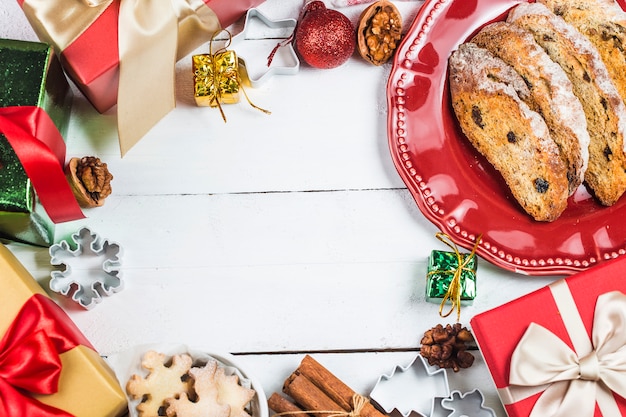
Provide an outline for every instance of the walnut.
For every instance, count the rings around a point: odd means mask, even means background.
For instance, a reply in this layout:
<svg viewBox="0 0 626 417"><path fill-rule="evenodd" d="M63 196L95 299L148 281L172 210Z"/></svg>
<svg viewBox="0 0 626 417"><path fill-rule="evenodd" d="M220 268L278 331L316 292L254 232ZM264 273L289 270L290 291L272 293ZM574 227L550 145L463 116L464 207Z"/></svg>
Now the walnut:
<svg viewBox="0 0 626 417"><path fill-rule="evenodd" d="M395 5L386 0L378 0L363 11L359 19L357 34L358 49L361 56L368 61L375 65L381 65L388 61L392 56L401 39L402 21L401 15Z"/></svg>
<svg viewBox="0 0 626 417"><path fill-rule="evenodd" d="M449 368L456 372L463 368L468 368L474 363L474 356L467 350L470 344L474 342L473 336L469 330L458 323L444 326L440 324L425 332L421 342L422 345L420 351L421 355L427 359L429 364L438 366L441 368Z"/></svg>
<svg viewBox="0 0 626 417"><path fill-rule="evenodd" d="M103 206L105 199L112 193L111 182L113 176L109 171L106 163L101 162L100 158L90 156L79 158L71 158L66 167L66 177L80 206L85 208Z"/></svg>

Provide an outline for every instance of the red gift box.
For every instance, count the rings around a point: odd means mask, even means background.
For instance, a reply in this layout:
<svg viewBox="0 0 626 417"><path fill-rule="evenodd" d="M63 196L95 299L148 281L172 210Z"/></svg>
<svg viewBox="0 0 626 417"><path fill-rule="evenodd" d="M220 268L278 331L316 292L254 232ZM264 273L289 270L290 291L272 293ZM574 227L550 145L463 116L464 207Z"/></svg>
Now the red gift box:
<svg viewBox="0 0 626 417"><path fill-rule="evenodd" d="M120 80L120 0L17 0L38 36L43 41L52 44L60 55L62 64L70 77L98 111L104 112L118 103L118 87ZM134 78L136 82L146 78L145 87L141 93L145 96L146 108L140 104L137 94L130 94L130 102L142 112L151 107L150 103L161 102L155 95L155 91L168 90L167 106L173 107L173 85L165 87L159 82L149 82L154 68L167 68L173 75L175 60L182 58L202 44L209 41L210 35L234 23L245 14L247 10L263 2L263 0L167 0L172 2L178 21L178 39L172 39L165 35L165 23L161 26L146 28L137 32L150 32L150 36L142 40L146 48L138 48L128 56L134 57L153 46L161 47L162 54L157 62L142 62L147 70ZM120 127L120 136L130 136L121 144L122 154L135 144L164 113L142 128L133 127L147 118L139 116L125 123L128 134ZM147 0L133 0L134 13L141 9L141 2ZM157 21L151 16L139 16L146 22ZM125 108L118 116L127 117ZM175 51L169 51L166 45L174 46ZM136 16L126 16L127 20L134 20ZM152 56L136 58L147 59Z"/></svg>
<svg viewBox="0 0 626 417"><path fill-rule="evenodd" d="M618 258L564 279L491 310L477 315L470 321L473 331L509 417L535 416L548 417L553 416L602 417L626 416L626 285L626 258Z"/></svg>

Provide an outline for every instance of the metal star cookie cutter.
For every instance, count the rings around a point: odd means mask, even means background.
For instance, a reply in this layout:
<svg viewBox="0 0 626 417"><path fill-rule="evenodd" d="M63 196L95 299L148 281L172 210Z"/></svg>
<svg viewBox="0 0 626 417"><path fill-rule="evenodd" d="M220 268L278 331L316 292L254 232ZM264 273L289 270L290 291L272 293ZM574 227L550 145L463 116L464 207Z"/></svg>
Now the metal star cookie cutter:
<svg viewBox="0 0 626 417"><path fill-rule="evenodd" d="M267 65L268 57L277 44L277 40L286 40L292 35L297 23L296 19L271 20L254 7L247 11L243 31L232 38L231 46L239 57L240 63L245 70L251 86L257 87L263 84L266 80L275 75L293 75L299 71L300 62L291 42L286 43L277 49L270 65ZM254 40L256 42L245 42Z"/></svg>
<svg viewBox="0 0 626 417"><path fill-rule="evenodd" d="M52 265L66 267L62 270L51 271L51 280L49 286L51 290L66 296L72 293L71 298L86 309L90 309L102 300L102 295L110 295L123 289L122 272L120 271L122 250L121 245L102 238L85 227L72 235L73 245L64 240L51 246L49 250Z"/></svg>
<svg viewBox="0 0 626 417"><path fill-rule="evenodd" d="M428 417L432 408L432 398L439 397L448 397L450 393L446 369L435 369L429 366L425 359L420 354L407 366L396 366L390 375L381 375L370 395L370 399L376 403L388 414L396 410L405 417L414 413L422 417Z"/></svg>
<svg viewBox="0 0 626 417"><path fill-rule="evenodd" d="M484 397L482 393L478 388L468 393L462 393L456 390L451 393L450 397L441 399L441 406L442 408L453 412L445 415L448 417L461 417L465 416L480 417L496 417L495 411L492 409L484 405Z"/></svg>

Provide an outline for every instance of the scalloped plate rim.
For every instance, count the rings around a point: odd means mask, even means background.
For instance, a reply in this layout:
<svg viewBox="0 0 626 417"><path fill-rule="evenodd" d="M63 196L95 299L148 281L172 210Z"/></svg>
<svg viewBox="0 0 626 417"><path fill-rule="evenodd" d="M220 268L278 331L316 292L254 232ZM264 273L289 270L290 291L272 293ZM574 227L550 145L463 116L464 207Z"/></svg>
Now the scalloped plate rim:
<svg viewBox="0 0 626 417"><path fill-rule="evenodd" d="M436 196L430 188L430 184L422 180L422 176L408 151L404 150L412 141L410 133L401 134L410 115L410 111L397 102L397 95L393 92L398 88L407 89L407 78L418 73L408 66L414 63L411 57L420 53L426 44L429 34L436 25L444 21L440 14L455 0L425 0L395 54L387 84L387 94L388 114L387 121L388 143L392 159L397 171L413 197L423 215L443 232L447 234L454 243L466 249L473 249L478 238L484 231L471 230L471 225L464 224L462 219L449 218L442 210ZM477 254L489 262L506 270L525 275L570 275L587 269L599 263L624 255L626 251L626 232L622 242L611 247L596 248L595 253L566 257L556 254L533 254L530 260L524 251L504 250L483 238L477 246ZM516 5L527 0L476 0L477 4L492 6L504 13ZM626 203L623 199L610 210L603 208L608 214L622 209ZM480 26L489 22L491 18L484 18ZM610 225L610 216L606 216L607 230ZM447 213L453 212L458 207L448 208ZM528 216L518 208L520 216ZM558 218L552 225L559 225ZM536 222L538 229L544 226ZM443 95L438 104L443 104ZM444 133L449 133L443 125ZM458 38L457 45L462 40ZM479 12L473 11L474 16ZM469 31L477 29L468 28ZM442 94L445 89L437 94Z"/></svg>

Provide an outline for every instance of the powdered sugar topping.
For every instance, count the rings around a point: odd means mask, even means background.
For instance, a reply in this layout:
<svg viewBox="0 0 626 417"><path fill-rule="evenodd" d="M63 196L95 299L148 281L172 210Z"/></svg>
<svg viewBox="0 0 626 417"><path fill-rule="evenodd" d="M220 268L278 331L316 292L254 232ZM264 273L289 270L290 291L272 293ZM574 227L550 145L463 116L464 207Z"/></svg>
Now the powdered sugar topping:
<svg viewBox="0 0 626 417"><path fill-rule="evenodd" d="M513 22L527 15L534 15L545 16L549 23L554 29L557 32L571 43L574 49L581 54L591 58L589 64L594 76L594 79L600 91L614 107L618 125L618 132L623 138L626 131L626 108L612 80L606 67L594 45L574 27L548 9L546 6L540 3L522 3L511 10L506 21ZM623 147L626 152L626 141L623 141Z"/></svg>

